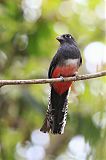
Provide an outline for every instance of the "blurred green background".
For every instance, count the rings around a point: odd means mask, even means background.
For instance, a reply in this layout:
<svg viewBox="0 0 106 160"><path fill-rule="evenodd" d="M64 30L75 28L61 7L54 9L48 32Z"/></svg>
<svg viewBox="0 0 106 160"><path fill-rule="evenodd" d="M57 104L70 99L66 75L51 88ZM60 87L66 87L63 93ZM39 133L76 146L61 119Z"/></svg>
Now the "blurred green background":
<svg viewBox="0 0 106 160"><path fill-rule="evenodd" d="M67 122L64 135L58 135L44 134L39 131L39 129L42 125L46 111L48 100L49 90L49 84L17 86L5 86L0 89L0 160L77 160L106 160L106 77L96 79L81 81L74 83L72 90L69 97L69 105ZM83 59L83 64L79 72L81 74L92 73L106 69L106 65L105 26L106 15L105 8L105 1L99 0L13 0L0 0L0 79L27 79L46 78L50 62L59 45L55 38L59 35L65 33L71 33L75 38L81 51Z"/></svg>

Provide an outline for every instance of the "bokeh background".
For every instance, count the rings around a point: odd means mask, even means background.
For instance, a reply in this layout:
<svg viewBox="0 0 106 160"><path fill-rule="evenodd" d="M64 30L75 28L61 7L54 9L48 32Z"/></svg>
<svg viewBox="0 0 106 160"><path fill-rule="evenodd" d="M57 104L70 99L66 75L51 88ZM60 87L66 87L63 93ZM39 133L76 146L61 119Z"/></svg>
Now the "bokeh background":
<svg viewBox="0 0 106 160"><path fill-rule="evenodd" d="M106 77L99 78L83 81L75 82L70 93L69 100L69 105L67 123L64 135L54 135L41 133L39 130L43 122L46 111L48 101L49 89L49 84L30 85L20 86L5 86L0 89L0 160L106 160ZM59 45L55 38L59 35L65 33L71 33L75 38L81 51L83 59L83 64L79 72L80 74L91 73L104 70L106 69L106 48L105 44L106 40L105 33L106 26L105 21L106 20L105 1L101 0L13 0L0 0L0 79L27 79L46 78L50 62Z"/></svg>

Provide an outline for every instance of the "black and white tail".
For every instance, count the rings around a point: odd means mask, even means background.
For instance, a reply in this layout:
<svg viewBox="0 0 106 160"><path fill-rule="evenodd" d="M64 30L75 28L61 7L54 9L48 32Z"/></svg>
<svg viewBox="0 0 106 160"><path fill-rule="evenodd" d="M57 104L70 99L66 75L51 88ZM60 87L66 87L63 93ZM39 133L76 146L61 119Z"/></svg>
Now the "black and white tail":
<svg viewBox="0 0 106 160"><path fill-rule="evenodd" d="M47 132L51 131L51 133L56 134L60 134L64 133L64 128L66 123L67 109L68 108L67 101L68 90L64 93L60 95L56 93L56 92L52 86L51 88L51 92L49 98L48 111L47 109L46 117L44 121L44 123L41 129L39 130L43 132Z"/></svg>

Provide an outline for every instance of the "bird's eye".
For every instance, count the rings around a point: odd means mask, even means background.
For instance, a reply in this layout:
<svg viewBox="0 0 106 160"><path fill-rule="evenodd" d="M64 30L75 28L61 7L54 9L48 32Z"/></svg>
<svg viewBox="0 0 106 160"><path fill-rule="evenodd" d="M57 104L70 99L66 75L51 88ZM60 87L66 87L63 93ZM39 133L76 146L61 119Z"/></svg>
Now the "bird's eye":
<svg viewBox="0 0 106 160"><path fill-rule="evenodd" d="M69 37L70 38L72 38L70 34Z"/></svg>
<svg viewBox="0 0 106 160"><path fill-rule="evenodd" d="M67 38L71 38L71 35L68 34L64 36Z"/></svg>

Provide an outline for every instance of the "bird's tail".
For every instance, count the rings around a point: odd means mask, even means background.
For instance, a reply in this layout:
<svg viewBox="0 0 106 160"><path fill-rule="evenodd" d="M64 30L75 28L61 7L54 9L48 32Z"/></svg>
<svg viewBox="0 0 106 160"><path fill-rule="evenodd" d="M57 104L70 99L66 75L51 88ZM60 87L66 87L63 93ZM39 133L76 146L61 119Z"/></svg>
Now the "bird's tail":
<svg viewBox="0 0 106 160"><path fill-rule="evenodd" d="M64 128L66 123L67 109L68 105L67 107L67 100L68 90L64 93L60 95L57 93L56 92L53 87L51 87L51 91L49 99L48 109L47 111L45 120L43 125L41 129L39 129L43 132L49 132L51 129L51 133L56 134L60 134L64 133Z"/></svg>

